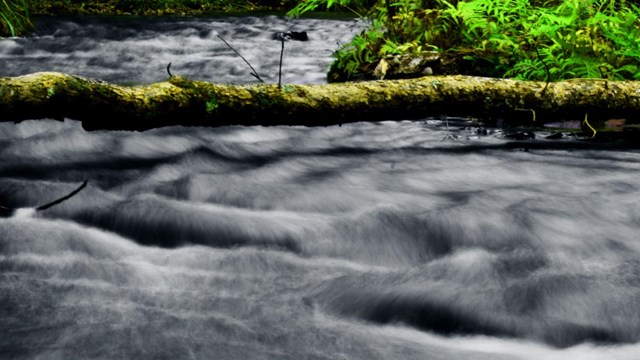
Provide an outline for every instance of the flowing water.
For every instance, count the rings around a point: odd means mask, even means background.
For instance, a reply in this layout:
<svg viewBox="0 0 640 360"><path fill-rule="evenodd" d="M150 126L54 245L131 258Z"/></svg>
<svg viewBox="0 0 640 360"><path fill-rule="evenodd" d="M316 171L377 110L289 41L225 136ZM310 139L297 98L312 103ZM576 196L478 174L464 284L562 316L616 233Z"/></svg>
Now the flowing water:
<svg viewBox="0 0 640 360"><path fill-rule="evenodd" d="M427 119L419 122L358 123L331 127L237 127L203 128L169 127L143 132L102 131L86 132L78 121L26 121L19 124L0 123L0 206L23 209L0 219L0 357L10 359L626 359L638 359L640 336L640 157L637 150L587 148L572 140L538 140L525 145L505 139L497 129L484 136L455 122ZM296 55L285 53L288 81L321 82L336 40L348 37L357 25L349 21L307 20L294 22L270 17L109 23L103 20L50 20L35 38L0 41L4 75L43 70L61 70L123 82L162 81L165 62L174 61L174 72L218 81L252 81L245 66L210 35L217 31L256 64L273 81L276 67L269 38L271 30L309 30L310 43L287 43ZM90 185L69 200L40 212L32 209L69 193L86 179ZM220 69L209 62L225 63Z"/></svg>
<svg viewBox="0 0 640 360"><path fill-rule="evenodd" d="M274 32L299 31L308 31L309 42L289 41L285 43L282 70L282 83L324 83L327 70L335 50L365 28L363 23L352 20L319 20L315 19L287 20L273 16L263 17L151 19L145 18L101 18L39 19L37 35L24 39L11 39L0 41L0 76L14 76L37 71L61 71L117 83L130 84L151 83L165 80L168 76L166 69L169 62L173 74L206 81L238 83L258 82L251 74L251 68L226 45L219 37L223 38L253 66L261 78L268 82L277 82L281 48L281 42L272 39Z"/></svg>

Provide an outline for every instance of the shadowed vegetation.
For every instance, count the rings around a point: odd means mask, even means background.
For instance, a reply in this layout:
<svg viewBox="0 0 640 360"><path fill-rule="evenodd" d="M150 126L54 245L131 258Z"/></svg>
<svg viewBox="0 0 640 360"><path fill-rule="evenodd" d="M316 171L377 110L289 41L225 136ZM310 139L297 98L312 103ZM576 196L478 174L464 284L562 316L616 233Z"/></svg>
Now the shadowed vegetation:
<svg viewBox="0 0 640 360"><path fill-rule="evenodd" d="M78 15L206 15L220 12L291 9L297 2L293 0L256 0L252 1L232 0L113 0L97 1L75 0L28 0L31 11L35 14Z"/></svg>
<svg viewBox="0 0 640 360"><path fill-rule="evenodd" d="M23 0L0 0L0 36L20 36L32 31L33 25L30 20L27 3Z"/></svg>
<svg viewBox="0 0 640 360"><path fill-rule="evenodd" d="M291 9L297 4L297 0L256 0L252 1L232 0L106 0L102 1L70 0L0 0L0 37L26 35L35 29L29 15L118 15L157 16L169 15L188 16L212 15L229 12L264 11L282 11Z"/></svg>

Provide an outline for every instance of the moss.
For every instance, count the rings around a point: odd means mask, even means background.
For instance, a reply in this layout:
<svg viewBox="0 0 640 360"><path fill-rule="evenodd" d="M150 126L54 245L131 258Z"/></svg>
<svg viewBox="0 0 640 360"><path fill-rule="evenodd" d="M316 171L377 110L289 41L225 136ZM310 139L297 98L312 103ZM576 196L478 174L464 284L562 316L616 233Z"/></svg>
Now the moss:
<svg viewBox="0 0 640 360"><path fill-rule="evenodd" d="M486 117L499 116L510 121L532 123L534 113L537 125L564 119L582 118L588 112L591 124L596 128L604 119L625 118L627 127L640 121L640 85L636 81L610 82L586 80L551 83L541 95L545 83L525 82L501 79L461 76L431 76L418 79L318 85L291 85L281 88L274 84L240 85L215 84L176 77L164 82L141 86L121 86L58 73L38 73L14 78L0 78L0 119L9 120L48 117L69 117L81 120L97 128L118 128L141 129L167 125L281 124L326 125L365 120L420 118L429 115L438 115Z"/></svg>

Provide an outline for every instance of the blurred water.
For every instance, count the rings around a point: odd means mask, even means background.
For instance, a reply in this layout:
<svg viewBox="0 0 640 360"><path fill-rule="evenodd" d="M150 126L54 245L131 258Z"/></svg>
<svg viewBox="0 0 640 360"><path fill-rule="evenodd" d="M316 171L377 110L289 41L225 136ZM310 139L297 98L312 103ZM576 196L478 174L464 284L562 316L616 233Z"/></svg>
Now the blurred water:
<svg viewBox="0 0 640 360"><path fill-rule="evenodd" d="M84 131L80 122L27 121L22 124L0 123L0 206L23 209L19 216L0 218L0 356L7 359L636 359L640 350L640 195L638 150L606 150L579 145L575 140L511 142L498 129L479 137L477 129L453 119L448 123L426 118L424 122L357 123L333 127L167 127L146 132ZM122 64L114 72L77 62L75 50L48 58L46 63L30 62L26 57L20 71L52 70L48 66L116 81L154 82L155 71L140 70L144 64ZM86 178L90 186L71 199L44 211L27 210L73 191ZM112 33L128 33L129 25L104 32L114 48L136 47L119 43L130 38ZM344 37L351 31L347 22L321 20L322 28ZM61 21L77 34L93 33L97 19L85 24ZM321 81L324 64L317 60L315 70L300 71L308 81ZM210 19L175 24L178 28L209 26ZM251 80L246 74L224 77L224 81ZM38 43L42 39L10 40L14 44ZM154 60L161 78L166 59ZM87 43L94 35L66 43ZM230 29L245 24L232 18ZM268 20L250 18L246 22L266 23Z"/></svg>
<svg viewBox="0 0 640 360"><path fill-rule="evenodd" d="M118 83L130 84L148 83L162 81L168 77L166 67L171 62L171 73L196 79L217 82L249 83L258 81L250 74L251 68L217 37L222 37L246 59L266 82L277 82L281 43L272 39L273 32L292 31L307 31L310 41L289 41L285 43L282 81L288 83L320 83L326 81L326 73L332 60L331 55L338 48L338 44L344 43L365 27L363 23L351 20L291 19L273 16L258 17L190 18L115 18L111 17L79 18L41 18L37 21L38 29L35 35L29 38L7 39L0 41L0 76L15 76L38 71L61 71Z"/></svg>
<svg viewBox="0 0 640 360"><path fill-rule="evenodd" d="M439 123L394 122L319 128L285 127L164 128L145 132L85 132L78 122L36 121L0 125L0 204L7 207L32 207L68 193L86 178L91 185L71 200L30 217L0 218L0 351L9 358L183 358L444 359L635 358L640 336L640 215L637 152L593 150L521 150L510 146L498 133L478 138L472 130L458 130L459 140L443 140L448 132Z"/></svg>

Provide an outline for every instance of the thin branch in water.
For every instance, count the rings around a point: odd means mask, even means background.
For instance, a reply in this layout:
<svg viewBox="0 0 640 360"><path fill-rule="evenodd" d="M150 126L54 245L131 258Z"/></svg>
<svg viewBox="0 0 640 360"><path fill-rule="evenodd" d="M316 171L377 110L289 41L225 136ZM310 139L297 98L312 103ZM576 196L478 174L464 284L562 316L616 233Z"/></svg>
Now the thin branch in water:
<svg viewBox="0 0 640 360"><path fill-rule="evenodd" d="M170 73L170 68L172 63L170 62L167 66L167 68L166 69L169 76L170 77L172 77L173 76L171 72Z"/></svg>
<svg viewBox="0 0 640 360"><path fill-rule="evenodd" d="M14 216L25 216L25 214L31 215L36 211L40 211L45 210L63 202L69 199L74 196L87 186L88 181L86 179L80 186L70 193L60 198L46 204L33 208L7 208L0 205L0 218L6 218Z"/></svg>
<svg viewBox="0 0 640 360"><path fill-rule="evenodd" d="M448 121L448 117L447 115L443 115L445 122L446 126L447 134L441 141L442 143L442 141L450 139L451 140L457 140L457 136L451 133L450 130Z"/></svg>
<svg viewBox="0 0 640 360"><path fill-rule="evenodd" d="M252 71L250 74L255 77L255 78L261 82L264 82L264 80L260 78L257 72L247 60L235 49L224 39L218 34L217 33L217 37L221 39L231 50L235 53L249 66Z"/></svg>
<svg viewBox="0 0 640 360"><path fill-rule="evenodd" d="M281 88L281 84L282 66L283 61L284 45L285 41L289 40L304 41L308 41L308 36L306 31L299 32L293 31L287 32L277 32L273 34L272 39L281 41L281 49L279 65L279 69L278 84L279 88Z"/></svg>
<svg viewBox="0 0 640 360"><path fill-rule="evenodd" d="M284 44L285 40L282 36L280 40L281 42L281 50L279 66L279 72L278 83L278 87L281 88L281 81L282 67L284 48Z"/></svg>
<svg viewBox="0 0 640 360"><path fill-rule="evenodd" d="M80 186L73 191L67 195L51 202L37 207L35 210L40 211L45 210L66 200L67 200L72 197L78 193L84 188L85 188L88 182L86 179Z"/></svg>

